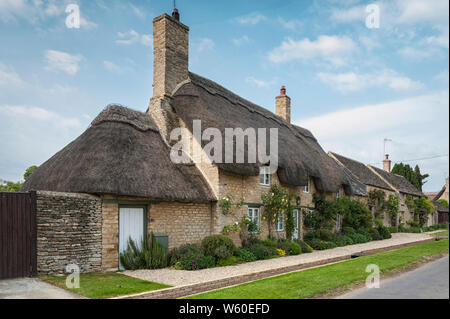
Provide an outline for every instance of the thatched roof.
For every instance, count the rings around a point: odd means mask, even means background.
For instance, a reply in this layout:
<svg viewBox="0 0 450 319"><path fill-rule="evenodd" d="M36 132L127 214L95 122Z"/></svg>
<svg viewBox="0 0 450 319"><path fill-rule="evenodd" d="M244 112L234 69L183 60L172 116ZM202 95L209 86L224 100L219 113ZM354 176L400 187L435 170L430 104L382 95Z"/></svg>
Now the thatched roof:
<svg viewBox="0 0 450 319"><path fill-rule="evenodd" d="M200 202L207 202L215 199L207 183L194 165L186 165L174 164L170 161L170 149L163 141L154 122L148 114L132 110L123 106L111 105L101 112L84 133L35 170L25 183L22 190L44 190L49 191L108 194L144 197L148 198Z"/></svg>
<svg viewBox="0 0 450 319"><path fill-rule="evenodd" d="M436 194L435 195L433 199L431 200L435 200L435 201L440 199L444 193L446 189L446 185L444 185L442 189Z"/></svg>
<svg viewBox="0 0 450 319"><path fill-rule="evenodd" d="M388 190L393 191L393 189L378 176L374 173L364 164L360 162L343 156L332 152L329 153L335 158L345 167L362 183L366 185L382 188Z"/></svg>
<svg viewBox="0 0 450 319"><path fill-rule="evenodd" d="M390 184L395 188L402 193L417 196L426 196L420 191L413 185L404 177L396 174L391 173L376 167L370 166L372 168Z"/></svg>
<svg viewBox="0 0 450 319"><path fill-rule="evenodd" d="M244 130L248 128L266 128L268 132L270 128L278 128L278 175L282 183L298 186L307 185L308 177L312 177L319 191L337 192L342 185L349 186L349 182L341 169L323 150L309 131L300 127L290 124L266 109L250 102L240 97L214 82L190 72L190 81L180 86L174 95L172 105L175 111L192 132L193 120L201 120L203 129L210 127L219 129L224 137L226 128L240 128ZM248 164L218 163L219 168L225 171L243 175L254 176L259 174L259 168L263 163ZM203 141L204 146L209 141Z"/></svg>
<svg viewBox="0 0 450 319"><path fill-rule="evenodd" d="M435 207L437 212L442 213L449 213L449 208L448 208L445 206L440 202L436 200L433 200L432 202Z"/></svg>

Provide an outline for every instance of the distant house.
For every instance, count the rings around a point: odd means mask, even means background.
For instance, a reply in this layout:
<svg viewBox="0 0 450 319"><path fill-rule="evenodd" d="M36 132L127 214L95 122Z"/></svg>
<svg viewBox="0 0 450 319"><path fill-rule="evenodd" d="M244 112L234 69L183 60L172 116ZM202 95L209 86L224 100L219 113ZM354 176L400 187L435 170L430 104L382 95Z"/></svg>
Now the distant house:
<svg viewBox="0 0 450 319"><path fill-rule="evenodd" d="M449 222L449 208L443 205L439 200L445 200L449 203L449 179L447 176L445 184L442 189L438 192L434 194L434 195L431 199L436 208L438 215L438 220L439 224L448 224Z"/></svg>
<svg viewBox="0 0 450 319"><path fill-rule="evenodd" d="M101 251L92 248L88 253L100 256L102 270L117 269L119 253L125 249L128 237L137 239L151 231L167 241L170 248L201 241L207 235L221 233L225 226L235 223L245 216L259 224L264 238L268 233L267 223L263 220L261 195L276 183L294 193L300 203L294 213L296 223L294 236L302 236L302 209L313 209L313 193L320 193L331 199L344 194L350 196L365 196L365 186L329 157L308 130L290 123L291 101L283 87L276 101L276 114L238 96L213 81L188 71L189 49L189 28L179 21L179 14L172 15L163 14L153 20L154 56L154 73L153 96L145 113L117 105L111 105L101 112L84 133L39 167L25 182L22 190L32 190L73 193L86 193L97 196L101 204L101 238L93 239L101 242ZM278 128L278 169L273 174L266 169L268 163L195 163L175 164L171 161L170 152L176 141L171 140L170 134L174 128L187 128L190 140L203 147L207 142L194 134L193 120L201 120L203 128L217 128L223 136L226 128ZM229 195L235 200L244 199L244 205L231 215L224 215L218 201ZM273 226L274 233L283 236L285 226L283 218ZM46 234L38 226L38 238L45 242ZM371 173L386 190L393 191L388 185ZM231 234L234 241L239 244L239 234ZM38 222L45 209L38 212ZM38 255L38 262L48 257Z"/></svg>
<svg viewBox="0 0 450 319"><path fill-rule="evenodd" d="M400 212L398 222L406 223L413 220L414 217L406 204L408 197L414 199L425 195L402 176L394 174L390 172L391 162L389 159L388 154L383 162L383 170L370 165L366 165L357 161L329 151L329 156L344 167L360 182L366 185L368 194L372 191L380 190L385 193L385 199L387 200L392 193L400 198ZM385 225L391 225L390 219L387 213L384 213L383 221ZM432 216L428 220L428 225L436 223L436 216Z"/></svg>

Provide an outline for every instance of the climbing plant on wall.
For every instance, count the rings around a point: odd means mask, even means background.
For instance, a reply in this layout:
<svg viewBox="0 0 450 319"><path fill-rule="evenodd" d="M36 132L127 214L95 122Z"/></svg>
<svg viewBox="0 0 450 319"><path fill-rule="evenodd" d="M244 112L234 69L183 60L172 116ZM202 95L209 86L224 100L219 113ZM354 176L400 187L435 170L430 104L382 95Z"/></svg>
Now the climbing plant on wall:
<svg viewBox="0 0 450 319"><path fill-rule="evenodd" d="M291 237L294 229L293 220L293 207L291 203L293 196L276 184L273 184L270 188L268 192L261 195L261 199L263 203L264 207L263 216L263 220L267 220L268 226L269 236L273 235L272 234L272 228L275 222L280 218L284 218L285 222L285 229L287 238Z"/></svg>
<svg viewBox="0 0 450 319"><path fill-rule="evenodd" d="M392 194L388 196L390 197L386 203L386 208L391 220L391 225L393 226L397 226L397 217L399 213L399 206L400 202L398 196L394 195L396 194Z"/></svg>

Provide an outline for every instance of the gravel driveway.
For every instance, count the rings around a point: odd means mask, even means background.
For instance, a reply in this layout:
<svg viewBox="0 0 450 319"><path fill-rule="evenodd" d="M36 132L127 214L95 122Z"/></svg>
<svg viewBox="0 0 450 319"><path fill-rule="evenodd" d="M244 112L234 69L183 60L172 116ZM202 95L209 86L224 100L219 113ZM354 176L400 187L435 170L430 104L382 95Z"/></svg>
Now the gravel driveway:
<svg viewBox="0 0 450 319"><path fill-rule="evenodd" d="M196 271L175 270L168 268L152 270L147 270L125 271L124 274L141 279L162 283L174 286L181 286L205 282L241 275L272 269L301 264L358 253L364 250L369 250L410 243L428 239L432 236L424 233L420 234L406 233L394 233L390 239L354 245L319 251L315 251L312 253L258 261L231 266L210 268Z"/></svg>

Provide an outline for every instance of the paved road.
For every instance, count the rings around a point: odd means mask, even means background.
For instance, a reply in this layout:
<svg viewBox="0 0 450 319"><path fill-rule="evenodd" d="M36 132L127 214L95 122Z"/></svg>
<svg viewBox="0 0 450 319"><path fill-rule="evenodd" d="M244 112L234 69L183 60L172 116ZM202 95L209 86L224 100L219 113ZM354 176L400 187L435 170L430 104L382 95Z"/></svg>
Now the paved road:
<svg viewBox="0 0 450 319"><path fill-rule="evenodd" d="M36 278L19 278L21 279L0 280L0 299L78 299L83 297L44 282Z"/></svg>
<svg viewBox="0 0 450 319"><path fill-rule="evenodd" d="M361 288L337 297L337 299L449 299L449 256L445 257L429 263L417 269L393 278L380 281L380 288L371 288L373 289Z"/></svg>

